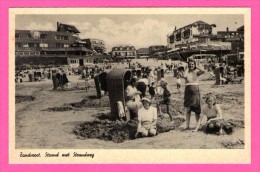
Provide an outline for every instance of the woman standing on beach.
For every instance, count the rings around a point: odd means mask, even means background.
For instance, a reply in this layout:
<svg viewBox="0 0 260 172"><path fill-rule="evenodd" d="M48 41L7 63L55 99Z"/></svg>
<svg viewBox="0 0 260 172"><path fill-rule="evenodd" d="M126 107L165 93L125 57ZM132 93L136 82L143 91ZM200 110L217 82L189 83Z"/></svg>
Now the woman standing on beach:
<svg viewBox="0 0 260 172"><path fill-rule="evenodd" d="M188 68L185 70L184 75L185 83L184 101L184 105L186 109L186 128L184 129L189 129L191 113L193 110L194 114L195 112L196 122L198 122L200 115L201 111L200 100L200 95L198 77L201 75L205 73L206 72L202 69L198 67L196 67L196 64L194 60L190 60L188 63Z"/></svg>

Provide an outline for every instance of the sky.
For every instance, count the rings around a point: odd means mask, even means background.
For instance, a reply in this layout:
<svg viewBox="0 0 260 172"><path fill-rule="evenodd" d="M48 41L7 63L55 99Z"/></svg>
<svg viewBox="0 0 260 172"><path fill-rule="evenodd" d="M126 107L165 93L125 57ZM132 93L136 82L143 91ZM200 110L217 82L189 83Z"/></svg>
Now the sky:
<svg viewBox="0 0 260 172"><path fill-rule="evenodd" d="M167 35L171 34L175 27L179 28L200 20L210 24L216 24L216 31L225 31L228 26L230 31L235 30L244 24L244 17L240 14L232 14L196 15L170 14L138 15L134 14L124 15L115 14L103 15L104 14L88 15L81 14L73 15L46 15L16 15L15 22L15 29L22 30L56 31L58 22L73 25L80 31L79 37L82 39L91 38L104 40L107 50L110 51L113 46L124 45L130 45L135 46L136 49L143 48L147 48L153 45L167 45Z"/></svg>

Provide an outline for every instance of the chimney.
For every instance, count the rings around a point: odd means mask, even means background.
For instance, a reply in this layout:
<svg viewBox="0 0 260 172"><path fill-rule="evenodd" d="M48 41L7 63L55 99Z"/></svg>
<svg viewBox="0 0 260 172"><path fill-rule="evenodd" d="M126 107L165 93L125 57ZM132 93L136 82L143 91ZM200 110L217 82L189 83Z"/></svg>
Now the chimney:
<svg viewBox="0 0 260 172"><path fill-rule="evenodd" d="M228 28L227 26L226 31L229 32L229 27Z"/></svg>
<svg viewBox="0 0 260 172"><path fill-rule="evenodd" d="M60 31L60 24L61 23L57 22L57 31Z"/></svg>

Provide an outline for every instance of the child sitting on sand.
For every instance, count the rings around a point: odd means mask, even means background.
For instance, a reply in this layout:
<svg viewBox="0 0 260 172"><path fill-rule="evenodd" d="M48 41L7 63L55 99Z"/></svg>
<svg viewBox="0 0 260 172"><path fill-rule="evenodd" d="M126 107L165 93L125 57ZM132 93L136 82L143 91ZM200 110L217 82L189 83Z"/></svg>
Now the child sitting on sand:
<svg viewBox="0 0 260 172"><path fill-rule="evenodd" d="M220 107L217 103L216 105L216 97L212 95L211 95L207 97L206 100L207 105L206 106L202 108L202 113L196 127L193 131L196 132L199 128L203 118L205 116L207 117L206 128L206 132L209 133L217 133L221 134L222 132L222 122L223 124L222 112Z"/></svg>

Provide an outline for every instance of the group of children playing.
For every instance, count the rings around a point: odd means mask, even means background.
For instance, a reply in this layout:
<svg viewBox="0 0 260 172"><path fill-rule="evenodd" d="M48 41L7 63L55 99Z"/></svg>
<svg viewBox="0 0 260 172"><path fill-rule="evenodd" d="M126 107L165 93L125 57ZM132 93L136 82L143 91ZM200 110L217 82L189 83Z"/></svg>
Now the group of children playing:
<svg viewBox="0 0 260 172"><path fill-rule="evenodd" d="M183 77L185 81L184 104L186 111L186 127L183 129L189 129L190 122L191 112L194 112L195 114L197 124L195 129L192 130L192 132L198 131L202 123L204 117L206 116L207 120L205 124L206 128L206 133L223 134L226 128L226 124L223 119L222 112L220 106L216 102L216 97L213 95L208 96L206 99L206 104L202 108L200 102L201 102L200 95L198 79L199 76L205 73L203 69L196 67L196 63L193 61L188 62L188 68L184 71ZM162 115L161 112L161 105L166 105L167 109L167 113L173 121L173 116L171 113L172 111L171 91L169 90L168 83L163 77L157 86L153 81L149 86L149 92L151 99L143 97L142 101L143 106L141 111L138 111L138 120L139 122L137 133L142 133L142 136L147 136L147 133L153 136L156 129L156 122L157 118L153 116L155 116L154 107L150 106L151 104L156 103L157 111L156 115L158 116ZM181 80L179 75L177 75L177 89L181 94ZM152 111L149 115L148 111ZM139 121L143 119L145 121ZM148 122L151 125L147 125ZM149 110L151 108L154 110ZM229 131L225 133L230 133ZM152 132L149 131L152 129ZM150 119L150 121L146 120Z"/></svg>

